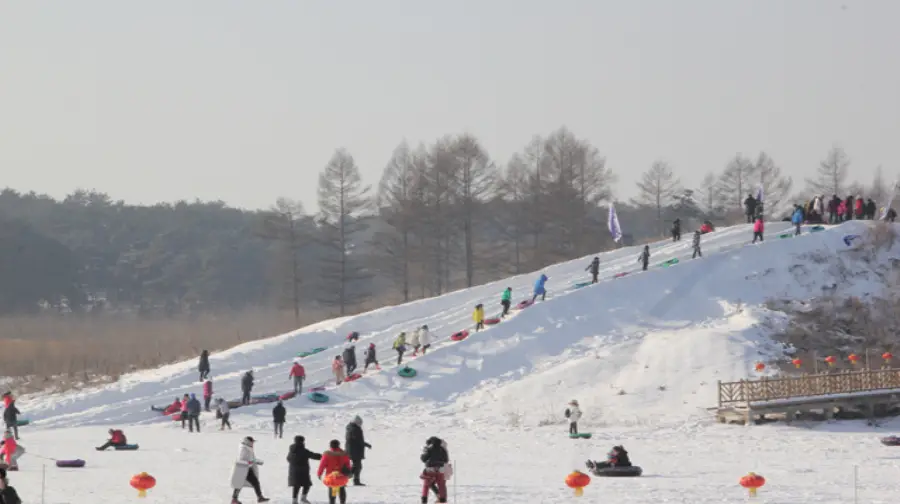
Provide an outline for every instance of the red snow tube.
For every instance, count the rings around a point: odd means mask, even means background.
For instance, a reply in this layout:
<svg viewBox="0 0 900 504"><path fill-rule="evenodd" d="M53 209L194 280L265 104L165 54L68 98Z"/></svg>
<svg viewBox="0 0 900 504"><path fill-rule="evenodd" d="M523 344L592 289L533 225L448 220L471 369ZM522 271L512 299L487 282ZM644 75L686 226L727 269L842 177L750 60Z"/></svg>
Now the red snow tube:
<svg viewBox="0 0 900 504"><path fill-rule="evenodd" d="M361 378L361 374L357 373L353 373L345 378L344 382L349 382L354 381L360 378Z"/></svg>
<svg viewBox="0 0 900 504"><path fill-rule="evenodd" d="M280 395L278 400L288 400L293 398L297 395L295 391L291 391Z"/></svg>
<svg viewBox="0 0 900 504"><path fill-rule="evenodd" d="M517 305L518 310L519 309L523 309L528 307L532 305L534 301L530 300L525 300L521 302Z"/></svg>
<svg viewBox="0 0 900 504"><path fill-rule="evenodd" d="M315 387L310 387L308 390L308 392L317 392L326 390L326 387L322 386L319 386Z"/></svg>
<svg viewBox="0 0 900 504"><path fill-rule="evenodd" d="M629 274L629 272L622 272L614 275L614 278L620 278L625 276Z"/></svg>
<svg viewBox="0 0 900 504"><path fill-rule="evenodd" d="M469 334L468 330L464 330L454 334L449 338L452 340L457 341L461 341L467 338Z"/></svg>
<svg viewBox="0 0 900 504"><path fill-rule="evenodd" d="M493 325L497 324L501 322L501 318L488 318L490 319L486 319L483 321L484 325Z"/></svg>

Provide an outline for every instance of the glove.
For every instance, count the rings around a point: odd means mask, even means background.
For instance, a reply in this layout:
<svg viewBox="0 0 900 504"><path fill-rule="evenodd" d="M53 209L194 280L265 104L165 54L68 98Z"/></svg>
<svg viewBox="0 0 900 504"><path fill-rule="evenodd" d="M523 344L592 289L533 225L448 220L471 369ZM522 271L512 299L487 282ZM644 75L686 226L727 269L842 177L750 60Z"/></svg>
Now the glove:
<svg viewBox="0 0 900 504"><path fill-rule="evenodd" d="M263 466L264 462L259 460L255 461L256 464L261 466L262 464Z"/></svg>
<svg viewBox="0 0 900 504"><path fill-rule="evenodd" d="M365 445L368 449L372 449L372 445L368 443L365 443Z"/></svg>

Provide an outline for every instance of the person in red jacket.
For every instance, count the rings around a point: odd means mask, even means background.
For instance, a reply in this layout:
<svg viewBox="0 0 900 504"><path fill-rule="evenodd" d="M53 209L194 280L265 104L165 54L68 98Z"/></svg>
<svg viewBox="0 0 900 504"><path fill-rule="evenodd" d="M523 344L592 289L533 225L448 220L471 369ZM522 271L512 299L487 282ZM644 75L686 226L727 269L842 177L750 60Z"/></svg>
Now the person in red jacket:
<svg viewBox="0 0 900 504"><path fill-rule="evenodd" d="M17 460L20 455L24 452L24 449L18 449L20 448L12 433L7 430L4 434L2 444L0 447L0 454L7 465L9 470L18 471Z"/></svg>
<svg viewBox="0 0 900 504"><path fill-rule="evenodd" d="M294 392L298 395L302 394L302 389L303 381L305 377L305 369L299 362L295 361L290 371L289 375L289 379L293 379Z"/></svg>
<svg viewBox="0 0 900 504"><path fill-rule="evenodd" d="M107 442L103 445L96 448L99 451L103 451L110 447L122 446L127 444L127 440L122 430L116 429L110 429L109 431L110 437Z"/></svg>
<svg viewBox="0 0 900 504"><path fill-rule="evenodd" d="M861 221L864 217L864 201L862 197L857 197L854 207L856 219Z"/></svg>
<svg viewBox="0 0 900 504"><path fill-rule="evenodd" d="M213 394L212 379L208 378L203 384L204 410L208 413L210 410L210 404Z"/></svg>
<svg viewBox="0 0 900 504"><path fill-rule="evenodd" d="M763 219L760 217L756 219L753 227L753 231L754 235L752 243L756 243L758 239L761 243L763 241L764 225Z"/></svg>
<svg viewBox="0 0 900 504"><path fill-rule="evenodd" d="M188 413L188 409L189 395L185 393L181 401L180 418L182 426L182 429L185 429L189 417Z"/></svg>
<svg viewBox="0 0 900 504"><path fill-rule="evenodd" d="M340 441L336 440L331 440L329 444L330 449L323 453L317 472L317 477L321 480L324 474L329 474L336 471L348 476L352 475L352 470L349 456L340 448ZM345 487L341 487L339 491L340 504L346 504L346 492ZM329 504L335 504L335 497L329 487Z"/></svg>
<svg viewBox="0 0 900 504"><path fill-rule="evenodd" d="M182 404L181 400L176 397L173 403L167 407L164 411L164 415L171 415L177 413L181 410Z"/></svg>

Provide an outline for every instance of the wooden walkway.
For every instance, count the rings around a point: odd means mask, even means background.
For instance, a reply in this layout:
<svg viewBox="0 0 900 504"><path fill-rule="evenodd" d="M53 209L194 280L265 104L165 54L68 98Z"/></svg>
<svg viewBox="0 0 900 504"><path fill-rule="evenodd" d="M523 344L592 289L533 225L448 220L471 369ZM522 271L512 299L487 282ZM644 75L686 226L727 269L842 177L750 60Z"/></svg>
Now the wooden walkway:
<svg viewBox="0 0 900 504"><path fill-rule="evenodd" d="M900 412L900 368L833 372L781 378L765 378L718 383L718 398L717 419L723 423L749 423L753 418L782 417L787 421L807 415L817 418L831 419L837 414L847 413L852 416L860 416L871 419L879 415Z"/></svg>

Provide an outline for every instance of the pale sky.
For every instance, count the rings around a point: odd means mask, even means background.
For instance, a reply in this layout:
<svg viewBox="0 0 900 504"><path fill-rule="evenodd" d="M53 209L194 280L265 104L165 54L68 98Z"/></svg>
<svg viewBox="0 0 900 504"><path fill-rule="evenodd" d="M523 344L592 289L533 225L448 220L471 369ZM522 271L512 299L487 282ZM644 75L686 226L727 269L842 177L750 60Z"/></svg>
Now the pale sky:
<svg viewBox="0 0 900 504"><path fill-rule="evenodd" d="M62 196L79 187L103 191L132 203L218 198L239 207L264 208L281 195L299 199L314 211L318 173L338 146L353 153L366 181L375 185L393 149L401 140L430 142L443 134L469 132L478 136L496 162L503 163L537 134L546 134L563 125L595 143L619 177L617 199L632 197L637 176L658 158L670 162L686 184L696 186L707 171L719 171L737 151L753 156L763 149L801 185L833 144L847 149L856 177L867 183L878 164L892 180L900 163L900 29L900 0L444 0L242 1L0 0L0 185Z"/></svg>

